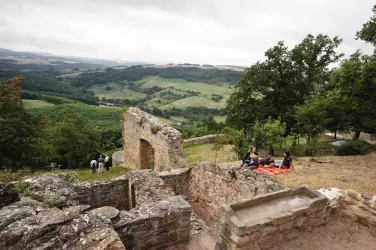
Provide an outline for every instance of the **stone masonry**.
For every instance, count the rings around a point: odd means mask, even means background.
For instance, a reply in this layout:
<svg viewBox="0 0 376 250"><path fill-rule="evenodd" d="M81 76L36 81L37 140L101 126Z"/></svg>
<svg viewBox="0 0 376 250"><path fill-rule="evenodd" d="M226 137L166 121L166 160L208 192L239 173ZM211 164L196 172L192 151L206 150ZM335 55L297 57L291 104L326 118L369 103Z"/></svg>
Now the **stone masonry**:
<svg viewBox="0 0 376 250"><path fill-rule="evenodd" d="M232 166L228 167L222 167L214 163L206 162L199 162L191 170L188 189L188 196L190 202L198 203L205 208L210 217L215 220L219 219L221 205L233 202L243 198L253 197L260 194L264 194L274 192L280 190L288 189L288 187L270 178L266 174L254 172L251 169L237 170L237 167Z"/></svg>
<svg viewBox="0 0 376 250"><path fill-rule="evenodd" d="M130 107L122 114L122 128L124 151L124 165L136 169L152 169L158 172L179 168L186 167L187 163L183 158L183 150L181 133L168 125L162 122L157 118L146 113L137 108Z"/></svg>

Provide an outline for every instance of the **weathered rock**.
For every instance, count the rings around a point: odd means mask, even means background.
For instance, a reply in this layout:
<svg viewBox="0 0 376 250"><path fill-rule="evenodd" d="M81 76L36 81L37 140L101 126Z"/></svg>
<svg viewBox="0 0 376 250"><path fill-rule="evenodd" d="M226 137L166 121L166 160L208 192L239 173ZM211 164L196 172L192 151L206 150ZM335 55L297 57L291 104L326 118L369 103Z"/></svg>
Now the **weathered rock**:
<svg viewBox="0 0 376 250"><path fill-rule="evenodd" d="M61 177L56 175L42 175L34 177L25 179L20 182L26 186L22 193L22 196L26 196L49 205L51 207L65 207L78 204L77 195L72 185L65 180Z"/></svg>
<svg viewBox="0 0 376 250"><path fill-rule="evenodd" d="M0 231L0 249L16 250L21 249L94 249L102 250L103 249L125 249L124 245L122 244L118 235L112 228L111 221L107 218L103 218L94 214L89 211L83 214L79 213L86 210L89 206L77 206L68 208L61 210L58 208L48 208L38 213L28 204L20 202L19 203L6 207L1 210L2 214L8 218L5 224L4 222ZM8 211L12 209L16 212L11 213Z"/></svg>
<svg viewBox="0 0 376 250"><path fill-rule="evenodd" d="M105 206L103 207L97 208L90 211L93 214L105 217L111 219L115 219L119 214L119 210L113 207L109 206Z"/></svg>

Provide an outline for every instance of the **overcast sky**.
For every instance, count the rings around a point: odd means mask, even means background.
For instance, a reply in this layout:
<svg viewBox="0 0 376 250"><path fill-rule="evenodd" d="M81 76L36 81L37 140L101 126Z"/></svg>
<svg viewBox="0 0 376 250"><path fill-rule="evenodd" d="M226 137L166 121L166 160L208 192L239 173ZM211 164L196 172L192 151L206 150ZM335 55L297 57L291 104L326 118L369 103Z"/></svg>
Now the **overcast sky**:
<svg viewBox="0 0 376 250"><path fill-rule="evenodd" d="M297 44L309 33L316 35L322 33L332 36L337 35L344 39L340 51L348 55L359 49L365 52L371 52L372 48L361 41L355 41L355 34L370 17L375 0L172 0L0 0L0 48L28 51L47 52L65 56L76 56L133 61L158 62L180 62L220 64L250 65L263 58L265 50L275 45L278 41L283 40L290 46Z"/></svg>

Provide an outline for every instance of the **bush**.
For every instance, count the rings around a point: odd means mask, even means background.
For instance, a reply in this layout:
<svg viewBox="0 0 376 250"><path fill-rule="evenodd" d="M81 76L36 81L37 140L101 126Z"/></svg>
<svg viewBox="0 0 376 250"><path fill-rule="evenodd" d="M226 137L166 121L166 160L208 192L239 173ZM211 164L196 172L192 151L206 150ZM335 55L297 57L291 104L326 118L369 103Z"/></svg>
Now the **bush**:
<svg viewBox="0 0 376 250"><path fill-rule="evenodd" d="M370 146L367 142L359 140L350 140L340 146L338 146L336 150L336 154L340 156L355 155L365 155L369 152L370 148Z"/></svg>
<svg viewBox="0 0 376 250"><path fill-rule="evenodd" d="M162 127L158 125L152 125L150 129L152 133L152 134L156 134L163 129L162 128Z"/></svg>

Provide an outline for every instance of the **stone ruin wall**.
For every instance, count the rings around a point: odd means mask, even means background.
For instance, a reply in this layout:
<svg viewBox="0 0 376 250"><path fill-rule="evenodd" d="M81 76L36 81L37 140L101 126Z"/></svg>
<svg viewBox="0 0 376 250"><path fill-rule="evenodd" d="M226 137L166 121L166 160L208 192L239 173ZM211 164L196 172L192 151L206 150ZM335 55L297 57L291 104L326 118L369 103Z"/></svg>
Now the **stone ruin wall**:
<svg viewBox="0 0 376 250"><path fill-rule="evenodd" d="M91 208L98 208L104 206L112 206L118 209L123 210L130 210L129 192L129 183L128 178L124 177L120 177L106 181L100 181L88 183L76 184L74 185L74 189L77 193L77 199L80 204L87 204L91 206Z"/></svg>
<svg viewBox="0 0 376 250"><path fill-rule="evenodd" d="M218 220L220 213L220 206L226 204L245 198L253 197L260 194L264 194L274 192L280 190L288 189L288 187L276 181L262 173L256 173L249 169L239 170L234 166L226 167L222 167L216 164L208 162L199 162L191 170L188 188L188 195L190 203L197 203L205 209L211 219Z"/></svg>
<svg viewBox="0 0 376 250"><path fill-rule="evenodd" d="M180 168L182 169L177 169L169 171L167 171L159 173L159 176L168 186L172 188L173 192L177 195L181 195L185 198L189 197L188 196L188 192L189 178L191 170L191 168Z"/></svg>
<svg viewBox="0 0 376 250"><path fill-rule="evenodd" d="M183 158L183 150L181 133L158 119L144 112L137 108L131 107L122 114L122 128L124 152L124 165L136 169L143 169L152 168L151 163L140 163L149 157L141 153L142 147L147 147L151 146L154 151L154 170L158 172L179 168L186 167L187 163Z"/></svg>
<svg viewBox="0 0 376 250"><path fill-rule="evenodd" d="M206 144L213 143L214 140L217 135L207 135L205 136L192 138L184 139L183 143L184 145L184 147L193 145L202 144Z"/></svg>

